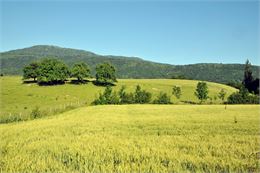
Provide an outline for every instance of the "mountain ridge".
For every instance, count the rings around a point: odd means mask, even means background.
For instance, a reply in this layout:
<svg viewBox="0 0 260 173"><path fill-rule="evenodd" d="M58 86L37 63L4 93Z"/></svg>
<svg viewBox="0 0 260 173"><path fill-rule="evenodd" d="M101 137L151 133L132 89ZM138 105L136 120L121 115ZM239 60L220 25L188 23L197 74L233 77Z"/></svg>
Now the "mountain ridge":
<svg viewBox="0 0 260 173"><path fill-rule="evenodd" d="M8 75L21 75L23 66L33 61L37 61L43 58L52 57L60 59L70 66L76 62L83 61L89 65L94 75L95 67L98 64L104 62L110 62L115 66L118 72L117 74L119 78L172 78L178 76L184 76L189 79L203 80L222 83L226 83L232 81L241 81L243 77L244 64L234 64L212 63L201 63L182 65L175 65L150 61L138 57L134 57L107 55L101 55L88 51L79 49L65 48L53 45L35 45L35 46L3 52L0 53L1 73ZM253 75L258 77L260 66L252 65Z"/></svg>

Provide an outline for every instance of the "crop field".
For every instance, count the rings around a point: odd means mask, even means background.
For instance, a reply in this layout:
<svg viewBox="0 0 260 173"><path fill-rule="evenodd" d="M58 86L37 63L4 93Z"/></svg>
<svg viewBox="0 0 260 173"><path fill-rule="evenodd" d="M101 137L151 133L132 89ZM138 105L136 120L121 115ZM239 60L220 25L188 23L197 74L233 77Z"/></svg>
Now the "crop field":
<svg viewBox="0 0 260 173"><path fill-rule="evenodd" d="M17 123L0 124L0 156L0 172L44 172L48 171L57 172L159 172L228 172L259 172L259 132L260 128L259 105L228 105L226 110L224 105L108 105L104 106L89 106L76 109L54 116Z"/></svg>
<svg viewBox="0 0 260 173"><path fill-rule="evenodd" d="M6 77L0 77L0 83L1 89L0 120L4 122L4 120L13 116L18 116L22 119L28 116L34 108L38 106L39 108L47 113L52 112L58 109L62 110L68 107L79 107L85 105L90 105L93 100L97 97L99 93L103 91L105 87L96 86L91 82L81 85L71 84L52 86L39 86L34 83L22 83L22 77L16 76L8 76ZM142 88L152 93L154 98L162 91L171 95L172 89L173 85L181 86L182 90L182 95L179 101L172 95L171 99L174 104L186 104L190 101L195 102L199 102L194 94L195 89L198 81L190 80L157 79L119 79L113 89L118 91L122 85L126 86L127 91L134 91L137 84L140 84ZM209 96L213 98L217 96L218 93L222 88L226 90L227 96L237 90L233 88L225 85L215 83L207 82L209 89ZM218 104L222 102L218 99L213 99L211 103Z"/></svg>

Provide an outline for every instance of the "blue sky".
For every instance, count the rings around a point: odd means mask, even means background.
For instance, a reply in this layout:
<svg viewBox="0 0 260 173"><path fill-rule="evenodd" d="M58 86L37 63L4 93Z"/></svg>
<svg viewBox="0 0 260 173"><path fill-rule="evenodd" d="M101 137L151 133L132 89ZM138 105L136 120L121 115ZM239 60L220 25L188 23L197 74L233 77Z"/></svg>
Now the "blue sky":
<svg viewBox="0 0 260 173"><path fill-rule="evenodd" d="M148 60L172 64L212 63L244 63L247 58L254 64L260 65L260 58L259 1L145 1L126 1L122 2L118 1L100 1L96 2L92 1L33 1L1 1L1 39L0 52L37 45L55 45L63 47L82 49L105 55L115 55L136 56Z"/></svg>

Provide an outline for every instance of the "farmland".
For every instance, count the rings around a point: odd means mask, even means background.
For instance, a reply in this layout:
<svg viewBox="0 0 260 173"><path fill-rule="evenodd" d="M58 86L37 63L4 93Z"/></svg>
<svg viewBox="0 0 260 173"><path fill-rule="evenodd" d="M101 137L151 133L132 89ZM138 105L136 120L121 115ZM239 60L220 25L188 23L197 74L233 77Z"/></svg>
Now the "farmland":
<svg viewBox="0 0 260 173"><path fill-rule="evenodd" d="M54 116L23 122L0 125L0 151L1 155L0 170L4 172L39 172L50 171L55 172L59 171L66 172L155 172L181 172L185 171L214 172L259 172L259 161L256 156L259 151L259 109L259 105L228 105L226 110L223 105L107 105L105 106L88 106L73 110Z"/></svg>
<svg viewBox="0 0 260 173"><path fill-rule="evenodd" d="M86 84L80 85L71 84L51 86L39 86L34 83L22 83L22 77L16 76L8 76L6 77L1 77L0 80L1 91L0 118L2 120L14 116L21 116L22 119L30 114L33 108L38 107L48 113L53 111L56 109L63 109L69 106L76 107L90 105L93 100L97 97L99 93L103 91L105 87L95 86L91 81ZM161 91L171 94L173 85L181 86L182 90L182 94L181 99L177 99L172 95L171 99L174 104L185 104L190 101L195 102L199 102L199 100L195 97L194 92L198 81L190 80L164 79L119 79L114 89L118 91L122 85L126 86L127 91L134 91L137 84L140 84L142 88L146 89L153 94L155 98ZM217 96L218 93L223 87L228 95L237 90L225 85L215 83L207 82L209 89L209 96L213 98ZM212 100L213 105L221 103L220 99Z"/></svg>

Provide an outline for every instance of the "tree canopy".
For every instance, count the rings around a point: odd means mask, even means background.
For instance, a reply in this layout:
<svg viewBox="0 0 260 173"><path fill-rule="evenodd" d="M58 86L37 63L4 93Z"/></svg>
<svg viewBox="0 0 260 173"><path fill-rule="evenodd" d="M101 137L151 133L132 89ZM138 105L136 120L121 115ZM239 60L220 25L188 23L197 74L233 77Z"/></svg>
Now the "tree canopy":
<svg viewBox="0 0 260 173"><path fill-rule="evenodd" d="M53 84L64 83L67 78L68 78L70 74L68 66L61 61L56 59L50 58L46 59L45 59L40 63L39 68L39 74L37 77L37 82L41 84Z"/></svg>
<svg viewBox="0 0 260 173"><path fill-rule="evenodd" d="M35 81L38 75L38 73L39 63L37 62L33 62L29 64L25 66L24 65L23 72L23 79L28 79L33 78L34 80Z"/></svg>
<svg viewBox="0 0 260 173"><path fill-rule="evenodd" d="M77 78L78 82L84 82L84 78L90 77L90 70L87 64L83 62L79 63L74 64L71 70L71 77L73 77Z"/></svg>
<svg viewBox="0 0 260 173"><path fill-rule="evenodd" d="M96 70L96 81L98 84L102 84L106 85L108 84L112 84L117 81L116 78L116 70L114 66L109 63L105 63L97 65Z"/></svg>
<svg viewBox="0 0 260 173"><path fill-rule="evenodd" d="M208 97L208 90L207 83L205 82L198 82L197 87L195 93L194 93L197 98L201 101L201 103L207 99Z"/></svg>

